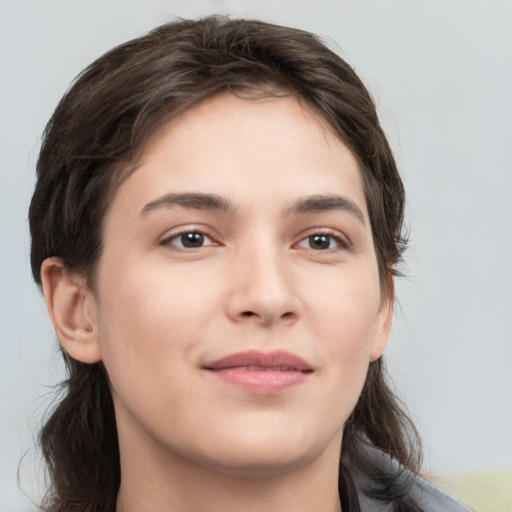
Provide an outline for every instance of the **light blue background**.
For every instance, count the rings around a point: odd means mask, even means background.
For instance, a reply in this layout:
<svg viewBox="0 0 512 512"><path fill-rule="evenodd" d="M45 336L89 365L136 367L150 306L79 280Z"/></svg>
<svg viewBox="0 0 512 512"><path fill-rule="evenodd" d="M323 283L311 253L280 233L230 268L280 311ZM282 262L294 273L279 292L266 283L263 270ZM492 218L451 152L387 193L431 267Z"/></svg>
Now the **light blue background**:
<svg viewBox="0 0 512 512"><path fill-rule="evenodd" d="M20 470L26 492L36 497L41 474L32 436L49 401L50 384L56 383L62 371L42 299L31 279L28 260L29 244L26 218L39 142L44 125L74 76L87 64L108 49L176 16L195 17L218 11L253 17L308 29L326 38L356 69L372 91L401 168L408 192L408 220L412 241L405 270L408 276L397 285L399 302L389 356L392 374L425 439L427 473L445 474L512 465L512 1L500 0L319 0L201 1L111 0L0 0L0 217L1 221L0 365L0 511L21 511L30 508L17 489L16 474L19 457L27 452Z"/></svg>

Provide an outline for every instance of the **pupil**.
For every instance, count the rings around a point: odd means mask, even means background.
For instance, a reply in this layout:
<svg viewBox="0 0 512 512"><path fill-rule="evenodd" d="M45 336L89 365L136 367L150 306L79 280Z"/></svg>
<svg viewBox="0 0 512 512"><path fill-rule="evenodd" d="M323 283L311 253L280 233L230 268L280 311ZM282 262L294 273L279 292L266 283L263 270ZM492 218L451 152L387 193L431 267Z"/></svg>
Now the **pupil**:
<svg viewBox="0 0 512 512"><path fill-rule="evenodd" d="M181 235L181 241L184 247L189 248L194 248L201 247L204 242L204 236L200 233L196 232L192 232Z"/></svg>
<svg viewBox="0 0 512 512"><path fill-rule="evenodd" d="M310 242L310 246L313 248L320 249L328 249L330 244L330 237L327 235L314 235L309 238Z"/></svg>

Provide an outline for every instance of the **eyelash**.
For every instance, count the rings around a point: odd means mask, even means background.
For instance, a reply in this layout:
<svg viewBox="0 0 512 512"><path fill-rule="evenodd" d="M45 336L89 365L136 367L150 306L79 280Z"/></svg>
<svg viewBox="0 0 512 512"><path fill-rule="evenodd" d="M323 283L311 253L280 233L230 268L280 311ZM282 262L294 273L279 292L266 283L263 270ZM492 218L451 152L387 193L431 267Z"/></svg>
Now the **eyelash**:
<svg viewBox="0 0 512 512"><path fill-rule="evenodd" d="M294 244L296 246L303 242L311 241L312 238L320 236L321 237L326 237L332 240L334 240L337 245L334 247L330 247L323 249L316 250L311 247L307 248L316 252L332 252L338 250L346 250L350 249L351 244L347 239L343 237L336 231L328 229L320 229L311 231L307 236L300 239L298 243Z"/></svg>
<svg viewBox="0 0 512 512"><path fill-rule="evenodd" d="M171 246L179 250L186 251L190 251L200 249L206 247L220 245L214 241L212 237L203 230L199 229L185 229L177 233L175 233L168 237L164 239L161 243L163 245ZM204 238L206 238L212 242L207 245L202 245L198 247L187 247L182 244L181 246L171 243L174 241L184 236L185 235L199 235Z"/></svg>
<svg viewBox="0 0 512 512"><path fill-rule="evenodd" d="M164 239L160 244L170 246L176 249L188 252L206 247L217 246L221 244L215 242L214 238L203 230L199 229L185 229ZM302 238L297 243L293 243L294 247L301 247L301 243L310 243L314 237L325 237L329 239L329 246L331 241L335 242L336 246L332 247L321 248L317 250L310 246L306 248L315 252L333 252L337 250L345 250L350 249L351 244L337 232L329 229L319 229L313 232ZM199 235L202 242L206 238L211 242L206 245L202 245L195 247L185 247L182 237L185 235ZM172 242L181 239L181 245Z"/></svg>

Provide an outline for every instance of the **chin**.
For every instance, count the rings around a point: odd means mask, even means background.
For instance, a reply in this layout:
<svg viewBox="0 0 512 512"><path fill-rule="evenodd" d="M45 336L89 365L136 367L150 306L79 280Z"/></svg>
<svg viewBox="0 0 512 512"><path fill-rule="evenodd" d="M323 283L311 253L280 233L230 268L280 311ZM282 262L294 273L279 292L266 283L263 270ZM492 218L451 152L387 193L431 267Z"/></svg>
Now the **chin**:
<svg viewBox="0 0 512 512"><path fill-rule="evenodd" d="M257 452L250 450L228 454L210 459L211 466L216 470L224 473L246 477L273 477L285 474L295 470L312 462L317 456L317 454L302 450L296 451L281 450L277 452L266 449L262 449Z"/></svg>
<svg viewBox="0 0 512 512"><path fill-rule="evenodd" d="M341 428L333 434L325 433L321 436L303 431L298 428L279 432L274 429L268 429L241 432L238 436L232 430L229 437L221 442L210 444L207 457L210 464L220 471L227 473L256 477L273 476L283 474L307 465L321 456L328 446L332 446L338 453L341 446Z"/></svg>

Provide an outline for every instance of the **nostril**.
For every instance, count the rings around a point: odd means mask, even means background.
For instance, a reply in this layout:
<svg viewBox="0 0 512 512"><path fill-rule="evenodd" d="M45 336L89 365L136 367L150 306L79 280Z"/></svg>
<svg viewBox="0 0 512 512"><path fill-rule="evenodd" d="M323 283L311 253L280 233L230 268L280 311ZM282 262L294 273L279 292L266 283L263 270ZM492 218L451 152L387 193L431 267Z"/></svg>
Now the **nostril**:
<svg viewBox="0 0 512 512"><path fill-rule="evenodd" d="M257 310L255 311L248 310L242 311L238 314L238 320L245 319L252 321L256 321L263 324L267 325L271 325L275 322L290 324L294 322L297 317L296 313L292 311L288 311L281 314L274 314L268 311L262 311L261 313Z"/></svg>
<svg viewBox="0 0 512 512"><path fill-rule="evenodd" d="M245 311L241 313L241 317L246 317L261 316L256 313L252 311ZM287 312L282 314L279 318L286 320L290 319L294 317L294 313L292 312Z"/></svg>

